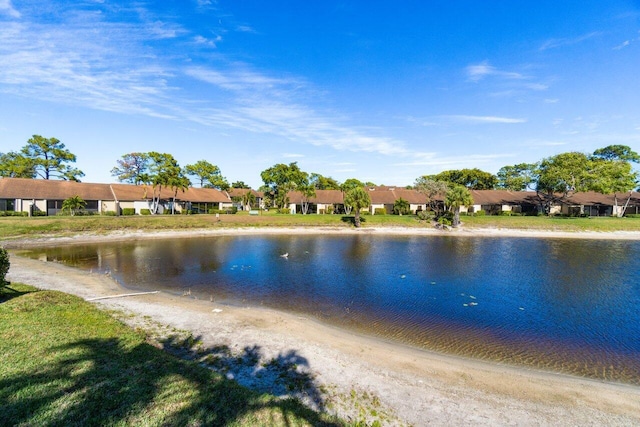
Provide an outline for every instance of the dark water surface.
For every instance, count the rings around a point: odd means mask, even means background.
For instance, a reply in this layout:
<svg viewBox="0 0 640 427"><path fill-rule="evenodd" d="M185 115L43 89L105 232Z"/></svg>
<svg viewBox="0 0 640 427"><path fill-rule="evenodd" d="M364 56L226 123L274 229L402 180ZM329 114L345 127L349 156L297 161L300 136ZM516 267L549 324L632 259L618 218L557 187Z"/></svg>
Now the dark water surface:
<svg viewBox="0 0 640 427"><path fill-rule="evenodd" d="M232 304L261 305L316 317L326 323L432 350L574 374L593 378L640 384L640 241L511 238L440 237L341 236L287 236L228 236L72 245L31 251L30 256L53 260L96 272L108 271L127 288L139 290L162 290L180 294L188 290L197 298Z"/></svg>

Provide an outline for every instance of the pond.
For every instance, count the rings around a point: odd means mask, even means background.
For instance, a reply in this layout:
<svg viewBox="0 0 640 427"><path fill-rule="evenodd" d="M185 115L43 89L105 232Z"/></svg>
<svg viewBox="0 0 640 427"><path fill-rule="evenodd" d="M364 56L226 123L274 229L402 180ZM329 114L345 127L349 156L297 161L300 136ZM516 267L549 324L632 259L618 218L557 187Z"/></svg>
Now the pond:
<svg viewBox="0 0 640 427"><path fill-rule="evenodd" d="M95 272L108 272L125 287L135 290L161 290L234 305L260 305L313 317L328 324L425 349L611 381L640 384L640 241L434 236L385 236L363 235L333 236L310 235L257 236L251 235L131 241L62 246L29 251L28 256L60 262Z"/></svg>

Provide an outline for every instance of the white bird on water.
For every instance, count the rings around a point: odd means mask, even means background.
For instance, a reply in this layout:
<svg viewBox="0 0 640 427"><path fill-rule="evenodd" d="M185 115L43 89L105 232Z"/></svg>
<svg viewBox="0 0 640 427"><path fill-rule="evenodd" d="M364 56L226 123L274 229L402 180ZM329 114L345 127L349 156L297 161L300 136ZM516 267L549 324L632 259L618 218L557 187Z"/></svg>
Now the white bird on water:
<svg viewBox="0 0 640 427"><path fill-rule="evenodd" d="M289 252L285 253L281 255L279 255L283 258L288 258L289 254L287 253Z"/></svg>

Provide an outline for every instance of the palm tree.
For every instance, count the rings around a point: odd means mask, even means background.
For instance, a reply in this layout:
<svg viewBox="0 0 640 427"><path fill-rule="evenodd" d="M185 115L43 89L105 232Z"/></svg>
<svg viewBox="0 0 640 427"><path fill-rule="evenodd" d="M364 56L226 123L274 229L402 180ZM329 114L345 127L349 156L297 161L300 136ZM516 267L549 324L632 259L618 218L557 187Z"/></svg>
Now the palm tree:
<svg viewBox="0 0 640 427"><path fill-rule="evenodd" d="M360 228L360 211L361 209L369 206L371 202L370 197L367 191L362 187L356 187L348 189L345 193L344 198L344 202L345 206L351 207L355 212L355 216L354 223L356 228Z"/></svg>
<svg viewBox="0 0 640 427"><path fill-rule="evenodd" d="M86 203L80 196L76 195L67 199L62 202L62 208L63 212L69 211L72 217L78 212L84 209Z"/></svg>
<svg viewBox="0 0 640 427"><path fill-rule="evenodd" d="M244 210L250 210L252 206L256 201L256 197L252 190L248 189L245 193L243 193L241 197L241 202ZM248 207L249 209L246 208Z"/></svg>
<svg viewBox="0 0 640 427"><path fill-rule="evenodd" d="M408 201L404 199L400 198L394 202L394 206L393 209L396 214L401 215L410 213L410 205Z"/></svg>
<svg viewBox="0 0 640 427"><path fill-rule="evenodd" d="M460 206L469 206L473 204L473 200L470 191L465 187L461 185L451 185L447 191L445 197L445 202L448 207L453 210L454 216L452 226L454 227L458 227L460 223Z"/></svg>

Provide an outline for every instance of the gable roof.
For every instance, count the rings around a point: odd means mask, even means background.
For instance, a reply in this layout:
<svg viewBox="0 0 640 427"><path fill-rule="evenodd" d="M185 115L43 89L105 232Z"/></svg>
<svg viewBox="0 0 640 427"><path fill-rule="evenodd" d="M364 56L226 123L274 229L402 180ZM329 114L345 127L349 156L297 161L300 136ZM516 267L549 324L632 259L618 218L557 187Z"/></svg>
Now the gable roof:
<svg viewBox="0 0 640 427"><path fill-rule="evenodd" d="M85 200L113 200L113 196L108 184L81 183L73 181L51 180L23 178L2 178L0 181L0 198L29 199L46 199L51 200L62 199L66 199L70 197L78 196Z"/></svg>
<svg viewBox="0 0 640 427"><path fill-rule="evenodd" d="M83 183L70 181L16 178L0 178L0 198L52 200L62 200L75 196L79 196L85 200L112 200L125 201L150 200L153 195L153 187L148 185L116 184ZM216 189L202 188L190 188L184 191L178 190L175 200L197 203L210 203L229 202L230 198L224 193ZM163 187L160 195L162 199L168 200L173 198L174 192L171 188Z"/></svg>

